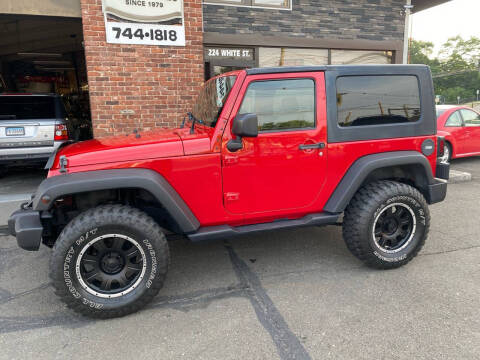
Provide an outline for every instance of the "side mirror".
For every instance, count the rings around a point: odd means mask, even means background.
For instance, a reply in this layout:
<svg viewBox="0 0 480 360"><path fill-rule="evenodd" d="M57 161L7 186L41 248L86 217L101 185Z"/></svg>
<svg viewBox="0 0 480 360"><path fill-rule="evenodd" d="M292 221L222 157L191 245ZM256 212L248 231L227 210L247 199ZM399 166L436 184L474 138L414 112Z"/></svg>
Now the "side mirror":
<svg viewBox="0 0 480 360"><path fill-rule="evenodd" d="M250 113L242 114L236 116L233 122L232 132L237 136L242 137L258 137L258 119L256 114Z"/></svg>
<svg viewBox="0 0 480 360"><path fill-rule="evenodd" d="M258 137L258 119L256 114L250 113L237 115L233 121L232 132L238 138L230 140L227 144L227 149L232 152L239 150L243 147L242 138L245 137Z"/></svg>

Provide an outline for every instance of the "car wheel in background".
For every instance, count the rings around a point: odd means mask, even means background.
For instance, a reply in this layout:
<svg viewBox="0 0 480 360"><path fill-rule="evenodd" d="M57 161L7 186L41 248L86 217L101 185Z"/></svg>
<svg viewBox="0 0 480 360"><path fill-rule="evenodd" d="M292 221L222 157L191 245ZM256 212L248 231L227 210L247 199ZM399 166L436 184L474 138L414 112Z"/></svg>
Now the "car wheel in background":
<svg viewBox="0 0 480 360"><path fill-rule="evenodd" d="M452 153L452 147L449 142L445 142L444 153L440 160L443 163L449 163L451 159Z"/></svg>

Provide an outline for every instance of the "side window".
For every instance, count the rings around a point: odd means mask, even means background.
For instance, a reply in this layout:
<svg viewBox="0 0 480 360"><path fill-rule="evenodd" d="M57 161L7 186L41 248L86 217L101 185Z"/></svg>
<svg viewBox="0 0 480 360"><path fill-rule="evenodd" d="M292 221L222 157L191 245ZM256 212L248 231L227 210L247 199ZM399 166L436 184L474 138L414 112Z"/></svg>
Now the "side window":
<svg viewBox="0 0 480 360"><path fill-rule="evenodd" d="M456 110L453 114L452 113L444 125L447 127L460 127L464 124L462 124L462 119L459 112L457 111Z"/></svg>
<svg viewBox="0 0 480 360"><path fill-rule="evenodd" d="M337 78L336 84L337 92L337 122L340 127L362 126L391 124L415 122L419 120L421 112L420 105L419 85L416 77L411 75L399 76L345 76Z"/></svg>
<svg viewBox="0 0 480 360"><path fill-rule="evenodd" d="M258 116L259 131L278 130L290 130L315 127L315 84L313 79L290 79L286 80L279 80L259 81L251 83L248 88L238 114L254 113Z"/></svg>
<svg viewBox="0 0 480 360"><path fill-rule="evenodd" d="M464 109L460 110L465 123L465 126L472 127L476 126L480 126L480 115L475 112L470 110L469 110Z"/></svg>

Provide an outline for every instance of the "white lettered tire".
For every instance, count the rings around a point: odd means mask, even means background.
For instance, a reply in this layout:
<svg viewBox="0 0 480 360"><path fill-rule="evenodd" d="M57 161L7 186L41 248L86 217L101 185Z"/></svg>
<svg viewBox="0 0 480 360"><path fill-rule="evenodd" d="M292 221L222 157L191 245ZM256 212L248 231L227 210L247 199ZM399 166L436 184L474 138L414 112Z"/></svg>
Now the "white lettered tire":
<svg viewBox="0 0 480 360"><path fill-rule="evenodd" d="M152 300L162 287L168 270L169 258L168 244L162 230L154 220L139 210L128 206L118 205L106 205L88 210L73 219L63 230L55 244L50 264L50 275L57 295L73 310L84 315L97 318L105 318L120 317L139 310Z"/></svg>
<svg viewBox="0 0 480 360"><path fill-rule="evenodd" d="M407 184L391 181L377 181L366 185L357 192L345 211L343 225L343 235L346 245L353 254L369 266L374 268L385 269L397 268L407 263L416 256L423 246L428 235L430 220L429 210L425 198L417 189Z"/></svg>

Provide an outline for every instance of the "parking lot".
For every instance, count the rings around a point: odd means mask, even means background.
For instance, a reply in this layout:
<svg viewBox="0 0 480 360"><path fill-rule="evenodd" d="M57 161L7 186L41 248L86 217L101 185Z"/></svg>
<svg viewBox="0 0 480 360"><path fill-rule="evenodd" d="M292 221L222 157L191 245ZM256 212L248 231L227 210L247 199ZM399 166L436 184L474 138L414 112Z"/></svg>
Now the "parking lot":
<svg viewBox="0 0 480 360"><path fill-rule="evenodd" d="M55 296L47 275L50 250L43 246L39 252L26 252L17 248L14 238L7 235L5 226L0 226L0 359L31 358L94 358L225 359L478 359L480 352L480 216L480 157L453 161L452 169L472 173L472 181L449 185L447 201L431 206L432 224L429 238L420 255L404 268L388 271L371 270L351 255L341 239L341 227L308 228L278 231L229 240L193 245L182 239L171 242L172 258L170 272L165 286L153 303L141 312L119 319L96 321L80 317L68 310ZM45 174L33 171L3 179L0 196L0 214L4 220Z"/></svg>

